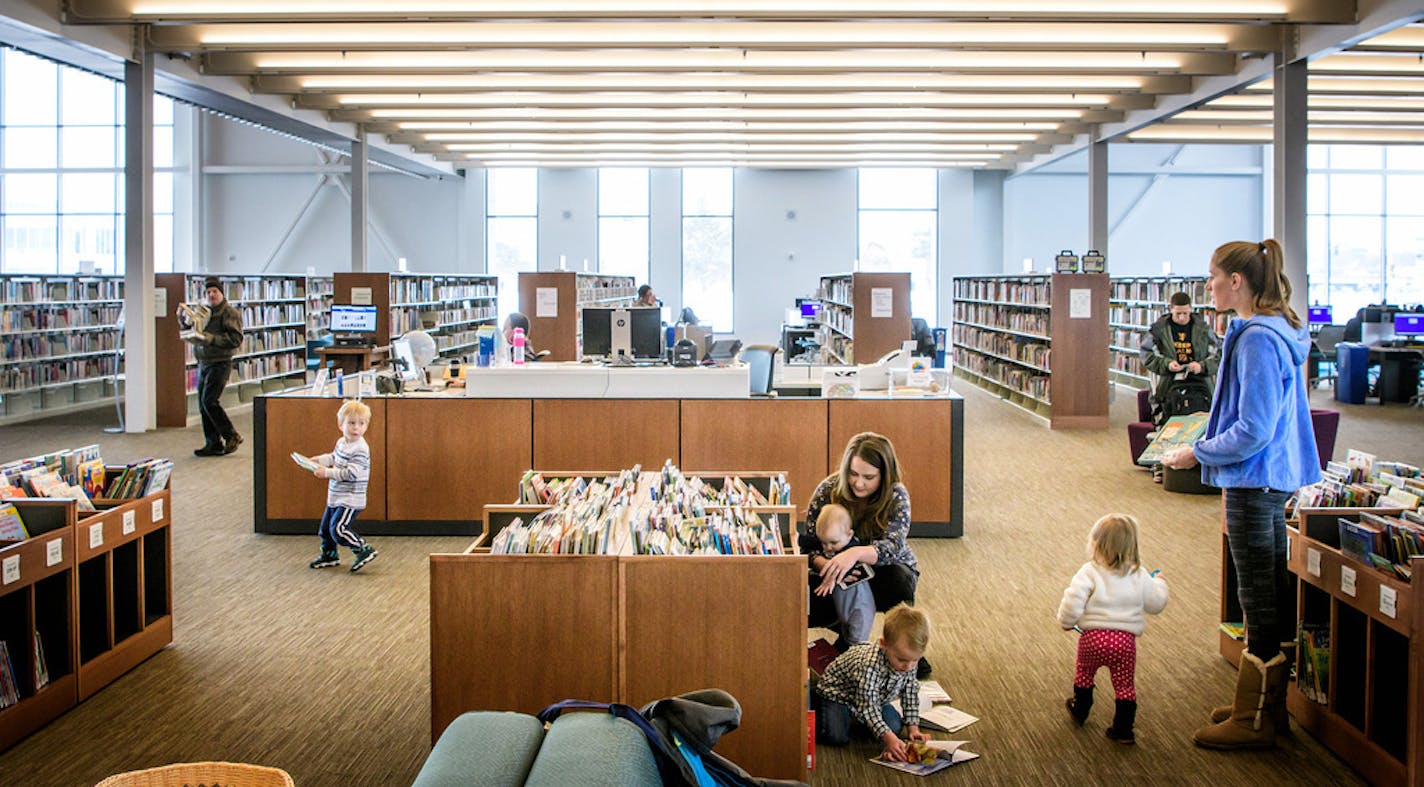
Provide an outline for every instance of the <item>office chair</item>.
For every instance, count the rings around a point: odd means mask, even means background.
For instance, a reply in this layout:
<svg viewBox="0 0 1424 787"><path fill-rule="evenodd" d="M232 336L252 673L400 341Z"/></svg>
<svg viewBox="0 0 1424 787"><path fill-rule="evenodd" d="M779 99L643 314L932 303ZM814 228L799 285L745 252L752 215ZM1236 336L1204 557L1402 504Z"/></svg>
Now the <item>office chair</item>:
<svg viewBox="0 0 1424 787"><path fill-rule="evenodd" d="M911 337L917 344L913 355L925 357L932 357L935 353L935 344L933 335L926 320L922 318L911 318Z"/></svg>
<svg viewBox="0 0 1424 787"><path fill-rule="evenodd" d="M775 396L772 386L774 371L774 359L780 348L775 346L758 344L748 346L742 349L741 359L749 368L749 393L753 396Z"/></svg>
<svg viewBox="0 0 1424 787"><path fill-rule="evenodd" d="M1313 340L1319 355L1318 361L1321 365L1329 364L1329 373L1322 371L1316 376L1316 382L1328 380L1333 384L1337 377L1336 346L1345 339L1346 326L1330 325L1323 325Z"/></svg>

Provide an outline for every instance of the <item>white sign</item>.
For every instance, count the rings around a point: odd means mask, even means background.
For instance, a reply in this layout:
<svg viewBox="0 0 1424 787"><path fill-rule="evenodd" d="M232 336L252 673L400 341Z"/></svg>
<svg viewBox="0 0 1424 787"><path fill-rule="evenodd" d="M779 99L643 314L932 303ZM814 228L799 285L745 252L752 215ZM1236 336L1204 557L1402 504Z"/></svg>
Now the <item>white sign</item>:
<svg viewBox="0 0 1424 787"><path fill-rule="evenodd" d="M372 305L372 288L368 287L353 287L351 290L351 305Z"/></svg>
<svg viewBox="0 0 1424 787"><path fill-rule="evenodd" d="M122 535L128 535L136 531L136 519L134 510L131 509L123 512L122 517Z"/></svg>
<svg viewBox="0 0 1424 787"><path fill-rule="evenodd" d="M1069 301L1070 309L1069 319L1089 319L1092 315L1092 291L1088 289L1070 289L1070 297Z"/></svg>
<svg viewBox="0 0 1424 787"><path fill-rule="evenodd" d="M63 558L62 539L53 539L46 544L46 567L52 566L61 562Z"/></svg>
<svg viewBox="0 0 1424 787"><path fill-rule="evenodd" d="M163 498L158 498L153 501L151 505L151 521L156 524L160 522L163 518L164 512Z"/></svg>
<svg viewBox="0 0 1424 787"><path fill-rule="evenodd" d="M160 287L154 290L154 296L155 312L156 318L164 318L168 317L168 307L167 290Z"/></svg>
<svg viewBox="0 0 1424 787"><path fill-rule="evenodd" d="M871 287L871 318L893 318L893 288L885 287Z"/></svg>
<svg viewBox="0 0 1424 787"><path fill-rule="evenodd" d="M91 549L96 549L102 546L104 542L103 533L103 523L98 523L90 526L89 531L89 545Z"/></svg>
<svg viewBox="0 0 1424 787"><path fill-rule="evenodd" d="M554 287L537 287L536 292L536 301L535 318L558 318L558 289Z"/></svg>
<svg viewBox="0 0 1424 787"><path fill-rule="evenodd" d="M1340 588L1343 593L1351 597L1355 597L1357 592L1356 583L1356 572L1353 568L1346 566L1341 566Z"/></svg>
<svg viewBox="0 0 1424 787"><path fill-rule="evenodd" d="M5 558L3 562L3 584L7 585L17 581L20 577L20 555L16 555Z"/></svg>
<svg viewBox="0 0 1424 787"><path fill-rule="evenodd" d="M1307 547L1307 570L1310 575L1317 577L1321 577L1321 554L1317 549Z"/></svg>
<svg viewBox="0 0 1424 787"><path fill-rule="evenodd" d="M1379 608L1381 613L1391 618L1397 617L1397 592L1391 587L1384 585L1380 585L1380 591Z"/></svg>
<svg viewBox="0 0 1424 787"><path fill-rule="evenodd" d="M368 374L361 376L359 385L358 398L375 397L376 393L374 376Z"/></svg>
<svg viewBox="0 0 1424 787"><path fill-rule="evenodd" d="M318 397L325 396L328 379L329 370L325 367L320 367L317 371L312 385L311 394Z"/></svg>

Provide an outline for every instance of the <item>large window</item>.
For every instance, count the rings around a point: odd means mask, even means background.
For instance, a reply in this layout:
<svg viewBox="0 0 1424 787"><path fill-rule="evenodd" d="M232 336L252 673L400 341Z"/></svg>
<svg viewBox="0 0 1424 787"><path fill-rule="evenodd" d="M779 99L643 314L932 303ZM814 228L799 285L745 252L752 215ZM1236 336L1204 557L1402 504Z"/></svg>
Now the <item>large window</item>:
<svg viewBox="0 0 1424 787"><path fill-rule="evenodd" d="M682 220L683 278L682 303L693 310L701 322L711 324L718 331L733 331L733 170L724 168L684 169L682 173Z"/></svg>
<svg viewBox="0 0 1424 787"><path fill-rule="evenodd" d="M911 316L926 318L930 325L937 325L936 258L938 192L936 171L932 169L860 169L859 174L858 203L859 270L875 272L909 272L911 276Z"/></svg>
<svg viewBox="0 0 1424 787"><path fill-rule="evenodd" d="M537 262L537 197L538 177L536 168L492 169L487 171L486 189L487 273L499 276L499 308L502 316L519 309L518 272L535 270Z"/></svg>
<svg viewBox="0 0 1424 787"><path fill-rule="evenodd" d="M1308 297L1311 303L1332 304L1336 323L1343 323L1361 307L1373 303L1415 304L1424 301L1424 199L1424 146L1311 145L1309 149L1308 214Z"/></svg>
<svg viewBox="0 0 1424 787"><path fill-rule="evenodd" d="M632 276L639 284L649 281L649 171L645 168L604 168L598 172L598 268L601 273Z"/></svg>
<svg viewBox="0 0 1424 787"><path fill-rule="evenodd" d="M0 219L4 247L0 252L0 272L49 274L82 272L121 273L124 267L124 95L121 83L6 47L0 60ZM154 105L154 209L155 271L173 270L173 101L156 95Z"/></svg>

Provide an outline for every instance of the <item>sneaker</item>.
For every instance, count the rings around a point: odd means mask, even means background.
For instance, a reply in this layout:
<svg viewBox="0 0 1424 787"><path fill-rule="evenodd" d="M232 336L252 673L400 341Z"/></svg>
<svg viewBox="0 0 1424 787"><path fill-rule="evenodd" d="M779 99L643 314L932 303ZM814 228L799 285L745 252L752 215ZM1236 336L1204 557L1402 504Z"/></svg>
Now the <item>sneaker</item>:
<svg viewBox="0 0 1424 787"><path fill-rule="evenodd" d="M1153 482L1159 484L1163 483L1165 470L1164 469L1164 465L1160 464L1154 464L1152 467Z"/></svg>
<svg viewBox="0 0 1424 787"><path fill-rule="evenodd" d="M313 569L317 569L336 566L340 566L339 556L337 552L333 551L323 551L320 556L309 563L309 567Z"/></svg>
<svg viewBox="0 0 1424 787"><path fill-rule="evenodd" d="M206 446L206 445L199 449L195 449L192 453L196 456L202 457L222 455L224 451L223 447Z"/></svg>
<svg viewBox="0 0 1424 787"><path fill-rule="evenodd" d="M916 670L916 676L917 680L924 680L929 678L932 672L932 668L927 659L922 656L919 660Z"/></svg>
<svg viewBox="0 0 1424 787"><path fill-rule="evenodd" d="M359 571L378 556L378 552L368 544L354 551L354 561L349 570L354 573Z"/></svg>
<svg viewBox="0 0 1424 787"><path fill-rule="evenodd" d="M243 442L243 437L238 433L234 432L232 436L225 442L221 450L221 454L229 454L234 453Z"/></svg>

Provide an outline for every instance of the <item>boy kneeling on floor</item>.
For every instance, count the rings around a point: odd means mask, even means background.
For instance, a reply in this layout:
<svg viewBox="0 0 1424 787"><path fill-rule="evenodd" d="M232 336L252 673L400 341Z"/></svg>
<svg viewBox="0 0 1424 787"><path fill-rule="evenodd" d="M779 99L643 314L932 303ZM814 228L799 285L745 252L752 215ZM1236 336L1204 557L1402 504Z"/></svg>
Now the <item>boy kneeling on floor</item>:
<svg viewBox="0 0 1424 787"><path fill-rule="evenodd" d="M816 714L816 739L819 744L838 746L847 744L853 732L867 732L883 744L882 757L890 762L907 760L905 741L924 741L930 738L919 730L919 687L915 670L927 646L930 634L930 623L924 612L900 603L886 614L879 642L854 644L830 664L812 690L812 706ZM900 699L903 717L889 704L896 696Z"/></svg>

